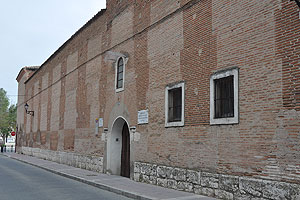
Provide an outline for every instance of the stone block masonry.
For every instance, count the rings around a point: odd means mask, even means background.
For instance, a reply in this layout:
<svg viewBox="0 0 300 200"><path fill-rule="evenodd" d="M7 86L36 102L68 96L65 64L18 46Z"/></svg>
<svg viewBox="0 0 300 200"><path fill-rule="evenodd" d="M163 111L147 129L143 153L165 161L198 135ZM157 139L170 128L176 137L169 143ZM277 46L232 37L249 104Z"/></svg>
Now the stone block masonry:
<svg viewBox="0 0 300 200"><path fill-rule="evenodd" d="M182 191L190 192L203 195L230 200L243 200L250 199L273 200L287 199L296 200L300 199L300 185L290 183L273 181L271 180L257 179L244 176L237 176L214 173L206 172L199 170L193 170L147 163L139 162L134 162L134 180L140 182L156 185Z"/></svg>
<svg viewBox="0 0 300 200"><path fill-rule="evenodd" d="M88 170L102 173L103 171L103 157L87 155L85 155L69 152L55 151L37 148L23 147L21 149L21 153L43 159L75 167Z"/></svg>

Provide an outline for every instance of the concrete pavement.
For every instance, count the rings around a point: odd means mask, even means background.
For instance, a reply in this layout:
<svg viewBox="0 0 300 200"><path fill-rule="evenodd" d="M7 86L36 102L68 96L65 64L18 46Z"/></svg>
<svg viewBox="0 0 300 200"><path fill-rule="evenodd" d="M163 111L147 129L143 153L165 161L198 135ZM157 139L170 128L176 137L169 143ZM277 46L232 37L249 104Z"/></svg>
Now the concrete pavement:
<svg viewBox="0 0 300 200"><path fill-rule="evenodd" d="M60 164L53 162L25 155L13 153L4 153L3 155L46 170L56 174L76 180L105 190L131 198L135 199L144 200L185 200L213 200L216 198L207 197L190 193L178 191L157 186L141 183L136 182L127 178L122 177L118 176L99 173L77 168L71 166Z"/></svg>

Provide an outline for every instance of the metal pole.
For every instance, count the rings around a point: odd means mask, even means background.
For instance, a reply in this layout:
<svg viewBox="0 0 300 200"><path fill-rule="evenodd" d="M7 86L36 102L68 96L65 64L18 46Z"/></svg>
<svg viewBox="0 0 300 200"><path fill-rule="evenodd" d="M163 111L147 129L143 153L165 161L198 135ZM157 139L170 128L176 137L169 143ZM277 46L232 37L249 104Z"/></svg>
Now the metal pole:
<svg viewBox="0 0 300 200"><path fill-rule="evenodd" d="M16 131L15 140L15 152L16 154L17 141L18 135L18 131Z"/></svg>

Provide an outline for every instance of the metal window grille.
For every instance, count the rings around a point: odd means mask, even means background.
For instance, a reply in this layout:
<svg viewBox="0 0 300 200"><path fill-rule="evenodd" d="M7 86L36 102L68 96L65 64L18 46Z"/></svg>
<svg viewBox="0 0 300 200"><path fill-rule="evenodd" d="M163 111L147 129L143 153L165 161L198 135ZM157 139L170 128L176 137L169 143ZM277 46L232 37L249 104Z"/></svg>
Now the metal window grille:
<svg viewBox="0 0 300 200"><path fill-rule="evenodd" d="M182 87L174 89L168 91L168 102L169 100L168 107L168 122L174 122L181 121L182 103Z"/></svg>
<svg viewBox="0 0 300 200"><path fill-rule="evenodd" d="M234 117L234 88L233 84L234 76L232 75L230 76L214 80L215 92L214 98L215 114L215 118L223 118Z"/></svg>
<svg viewBox="0 0 300 200"><path fill-rule="evenodd" d="M122 58L120 58L118 62L117 69L117 79L116 88L118 89L123 87L123 73L124 63Z"/></svg>

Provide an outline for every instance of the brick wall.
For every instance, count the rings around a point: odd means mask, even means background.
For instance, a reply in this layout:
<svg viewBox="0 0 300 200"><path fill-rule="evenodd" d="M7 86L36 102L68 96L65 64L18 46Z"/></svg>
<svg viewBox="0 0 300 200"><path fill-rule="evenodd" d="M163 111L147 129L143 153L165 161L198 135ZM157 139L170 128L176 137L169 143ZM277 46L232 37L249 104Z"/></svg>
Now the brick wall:
<svg viewBox="0 0 300 200"><path fill-rule="evenodd" d="M123 116L131 126L136 126L136 133L131 135L136 138L131 140L132 162L150 163L159 165L241 177L249 176L258 180L265 179L299 184L299 137L300 133L299 88L299 32L300 22L296 2L286 0L280 1L267 0L263 1L231 1L225 2L209 0L154 1L118 1L110 0L107 4L107 10L98 15L59 49L26 83L25 91L28 104L35 110L35 117L24 114L24 136L21 143L26 146L91 155L104 156L104 170L107 153L105 137L101 138L104 129L99 127L99 134L95 135L95 119L101 116L104 120L104 127L110 130L116 117ZM213 72L234 67L239 67L239 123L234 125L209 125L209 79ZM165 128L164 103L166 84L185 81L185 126ZM128 59L125 70L125 90L116 94L114 87L115 79L115 64L118 54L122 54ZM145 125L137 125L137 111L149 109L149 123Z"/></svg>
<svg viewBox="0 0 300 200"><path fill-rule="evenodd" d="M278 57L281 59L282 65L282 92L283 104L286 109L296 109L298 112L300 108L300 96L299 92L300 88L299 75L300 75L299 64L299 52L300 54L299 44L300 44L298 39L300 35L300 31L299 10L295 4L297 4L293 1L283 1L279 9L275 12L276 26L276 48Z"/></svg>

